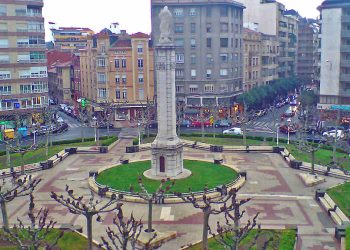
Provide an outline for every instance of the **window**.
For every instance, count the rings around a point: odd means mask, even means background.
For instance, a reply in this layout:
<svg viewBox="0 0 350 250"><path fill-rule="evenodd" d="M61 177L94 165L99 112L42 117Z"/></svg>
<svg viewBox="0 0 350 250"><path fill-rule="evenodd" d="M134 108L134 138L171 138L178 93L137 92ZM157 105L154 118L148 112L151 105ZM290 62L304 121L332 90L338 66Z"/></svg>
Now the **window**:
<svg viewBox="0 0 350 250"><path fill-rule="evenodd" d="M8 30L8 24L6 23L0 23L0 32L7 32ZM1 13L0 15L1 17Z"/></svg>
<svg viewBox="0 0 350 250"><path fill-rule="evenodd" d="M139 98L137 99L141 100L144 100L144 90L145 89L141 88L139 90Z"/></svg>
<svg viewBox="0 0 350 250"><path fill-rule="evenodd" d="M28 99L22 99L21 102L21 107L22 109L31 108L32 106L32 100Z"/></svg>
<svg viewBox="0 0 350 250"><path fill-rule="evenodd" d="M196 56L197 55L193 54L191 56L191 64L196 64Z"/></svg>
<svg viewBox="0 0 350 250"><path fill-rule="evenodd" d="M18 48L29 47L29 39L27 38L23 38L21 39L17 39L17 46L20 47Z"/></svg>
<svg viewBox="0 0 350 250"><path fill-rule="evenodd" d="M221 62L226 63L228 62L228 54L226 53L222 53L221 52L220 57Z"/></svg>
<svg viewBox="0 0 350 250"><path fill-rule="evenodd" d="M116 84L120 84L120 75L116 75L115 78L115 80Z"/></svg>
<svg viewBox="0 0 350 250"><path fill-rule="evenodd" d="M176 93L184 93L184 86L182 85L176 85Z"/></svg>
<svg viewBox="0 0 350 250"><path fill-rule="evenodd" d="M5 110L9 110L13 109L12 104L12 102L10 101L2 101L1 104L1 109Z"/></svg>
<svg viewBox="0 0 350 250"><path fill-rule="evenodd" d="M42 52L37 51L33 52L30 52L30 61L33 62L46 62L46 56L45 52Z"/></svg>
<svg viewBox="0 0 350 250"><path fill-rule="evenodd" d="M226 69L220 69L220 76L227 76L228 74L228 70Z"/></svg>
<svg viewBox="0 0 350 250"><path fill-rule="evenodd" d="M184 25L182 24L175 24L175 33L183 33L184 31Z"/></svg>
<svg viewBox="0 0 350 250"><path fill-rule="evenodd" d="M220 23L220 32L226 32L224 33L228 32L228 23Z"/></svg>
<svg viewBox="0 0 350 250"><path fill-rule="evenodd" d="M196 9L195 8L191 8L189 14L191 16L195 16L196 14Z"/></svg>
<svg viewBox="0 0 350 250"><path fill-rule="evenodd" d="M31 93L31 85L29 84L25 85L20 85L20 93L23 94L27 93Z"/></svg>
<svg viewBox="0 0 350 250"><path fill-rule="evenodd" d="M98 67L105 67L106 65L105 58L98 58Z"/></svg>
<svg viewBox="0 0 350 250"><path fill-rule="evenodd" d="M141 44L139 44L137 50L138 53L141 54L143 53L143 45Z"/></svg>
<svg viewBox="0 0 350 250"><path fill-rule="evenodd" d="M144 83L144 75L143 74L139 74L138 77L138 81L140 84Z"/></svg>
<svg viewBox="0 0 350 250"><path fill-rule="evenodd" d="M206 57L207 64L213 64L213 61L212 54L207 54Z"/></svg>
<svg viewBox="0 0 350 250"><path fill-rule="evenodd" d="M32 101L33 106L41 106L41 98L39 97L34 97L33 96Z"/></svg>
<svg viewBox="0 0 350 250"><path fill-rule="evenodd" d="M207 33L211 33L212 31L212 24L211 23L207 23L206 26L206 31Z"/></svg>
<svg viewBox="0 0 350 250"><path fill-rule="evenodd" d="M7 14L7 6L5 5L0 5L0 16L6 16Z"/></svg>
<svg viewBox="0 0 350 250"><path fill-rule="evenodd" d="M17 9L15 10L16 16L26 16L27 14L27 9Z"/></svg>
<svg viewBox="0 0 350 250"><path fill-rule="evenodd" d="M175 8L174 11L174 16L183 16L183 9L181 8Z"/></svg>
<svg viewBox="0 0 350 250"><path fill-rule="evenodd" d="M120 59L115 59L115 68L119 68L120 67L119 60Z"/></svg>
<svg viewBox="0 0 350 250"><path fill-rule="evenodd" d="M122 75L122 83L125 84L127 83L127 79L126 75Z"/></svg>
<svg viewBox="0 0 350 250"><path fill-rule="evenodd" d="M198 91L198 85L191 84L189 87L190 93L197 93Z"/></svg>
<svg viewBox="0 0 350 250"><path fill-rule="evenodd" d="M48 84L45 82L33 82L31 88L32 93L41 93L48 92Z"/></svg>
<svg viewBox="0 0 350 250"><path fill-rule="evenodd" d="M0 48L8 48L9 44L8 39L0 39Z"/></svg>
<svg viewBox="0 0 350 250"><path fill-rule="evenodd" d="M127 90L123 90L122 94L122 98L125 99L127 99Z"/></svg>
<svg viewBox="0 0 350 250"><path fill-rule="evenodd" d="M28 31L31 32L43 32L44 30L44 23L42 22L29 22L28 25Z"/></svg>
<svg viewBox="0 0 350 250"><path fill-rule="evenodd" d="M211 69L207 69L206 72L206 77L209 78L210 78L212 74L212 70Z"/></svg>
<svg viewBox="0 0 350 250"><path fill-rule="evenodd" d="M191 48L195 48L196 46L196 40L193 38L190 40Z"/></svg>
<svg viewBox="0 0 350 250"><path fill-rule="evenodd" d="M223 17L228 17L228 8L225 6L221 6L220 9L220 16Z"/></svg>
<svg viewBox="0 0 350 250"><path fill-rule="evenodd" d="M175 71L175 75L177 78L181 78L184 77L184 70L182 69L176 69Z"/></svg>
<svg viewBox="0 0 350 250"><path fill-rule="evenodd" d="M121 90L116 90L116 99L120 99L121 98L120 91Z"/></svg>
<svg viewBox="0 0 350 250"><path fill-rule="evenodd" d="M101 53L105 53L106 51L106 47L104 43L101 43L100 45L100 49Z"/></svg>
<svg viewBox="0 0 350 250"><path fill-rule="evenodd" d="M105 83L106 81L106 77L105 73L98 72L97 75L97 79L98 83Z"/></svg>
<svg viewBox="0 0 350 250"><path fill-rule="evenodd" d="M196 23L191 23L190 25L190 29L191 33L195 33L196 31Z"/></svg>
<svg viewBox="0 0 350 250"><path fill-rule="evenodd" d="M16 23L16 31L19 32L27 32L28 30L28 24L26 23Z"/></svg>
<svg viewBox="0 0 350 250"><path fill-rule="evenodd" d="M207 8L206 6L206 17L211 17L212 13L212 8L208 6Z"/></svg>
<svg viewBox="0 0 350 250"><path fill-rule="evenodd" d="M207 38L206 40L206 44L207 48L211 48L212 44L212 39L211 38Z"/></svg>
<svg viewBox="0 0 350 250"><path fill-rule="evenodd" d="M180 53L178 54L176 54L176 63L184 63L184 54Z"/></svg>
<svg viewBox="0 0 350 250"><path fill-rule="evenodd" d="M102 99L106 99L106 92L107 94L106 88L99 88L98 91L98 98Z"/></svg>
<svg viewBox="0 0 350 250"><path fill-rule="evenodd" d="M0 95L10 95L12 90L12 87L10 86L0 86Z"/></svg>
<svg viewBox="0 0 350 250"><path fill-rule="evenodd" d="M143 68L144 64L143 66L143 59L138 59L138 68Z"/></svg>
<svg viewBox="0 0 350 250"><path fill-rule="evenodd" d="M11 79L11 72L9 71L0 71L0 80L9 79Z"/></svg>
<svg viewBox="0 0 350 250"><path fill-rule="evenodd" d="M125 59L123 59L121 60L122 68L126 68L127 60Z"/></svg>
<svg viewBox="0 0 350 250"><path fill-rule="evenodd" d="M228 46L228 38L220 38L220 47L225 48L229 47Z"/></svg>
<svg viewBox="0 0 350 250"><path fill-rule="evenodd" d="M183 47L184 45L184 39L182 38L176 38L174 44L175 42L175 46L178 47Z"/></svg>
<svg viewBox="0 0 350 250"><path fill-rule="evenodd" d="M0 64L3 63L9 63L10 62L10 58L9 55L0 55Z"/></svg>
<svg viewBox="0 0 350 250"><path fill-rule="evenodd" d="M204 88L204 92L209 93L213 93L214 91L214 85L212 84L205 84Z"/></svg>
<svg viewBox="0 0 350 250"><path fill-rule="evenodd" d="M196 70L195 69L191 69L191 77L196 77L197 73L196 75Z"/></svg>

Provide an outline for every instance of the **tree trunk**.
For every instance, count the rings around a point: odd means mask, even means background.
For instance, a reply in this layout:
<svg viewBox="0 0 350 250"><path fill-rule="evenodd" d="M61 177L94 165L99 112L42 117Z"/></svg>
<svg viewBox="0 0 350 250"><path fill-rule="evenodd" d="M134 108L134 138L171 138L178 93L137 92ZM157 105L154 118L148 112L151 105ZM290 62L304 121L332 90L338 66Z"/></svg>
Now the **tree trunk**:
<svg viewBox="0 0 350 250"><path fill-rule="evenodd" d="M109 139L110 134L110 130L109 125L109 123L110 125L109 120L107 120L107 138Z"/></svg>
<svg viewBox="0 0 350 250"><path fill-rule="evenodd" d="M6 144L6 157L7 167L10 168L11 166L11 159L10 152L10 148L9 144Z"/></svg>
<svg viewBox="0 0 350 250"><path fill-rule="evenodd" d="M88 245L88 250L92 250L93 249L92 246L92 216L91 214L87 214L86 219L87 217L87 229Z"/></svg>
<svg viewBox="0 0 350 250"><path fill-rule="evenodd" d="M81 129L81 139L83 143L85 141L84 136L84 124L82 124Z"/></svg>
<svg viewBox="0 0 350 250"><path fill-rule="evenodd" d="M10 228L9 227L8 216L7 214L6 203L5 201L1 201L0 203L2 215L3 221L3 227L6 229Z"/></svg>
<svg viewBox="0 0 350 250"><path fill-rule="evenodd" d="M315 163L315 152L316 151L312 150L311 155L311 175L314 175L315 171L315 165L314 167Z"/></svg>
<svg viewBox="0 0 350 250"><path fill-rule="evenodd" d="M45 148L46 157L48 160L49 150L49 133L47 133L46 137L46 141Z"/></svg>
<svg viewBox="0 0 350 250"><path fill-rule="evenodd" d="M21 153L21 174L24 175L25 173L24 158L24 153Z"/></svg>
<svg viewBox="0 0 350 250"><path fill-rule="evenodd" d="M152 199L149 199L148 202L148 227L147 232L150 233L153 231L152 226L152 205L153 205L152 203Z"/></svg>
<svg viewBox="0 0 350 250"><path fill-rule="evenodd" d="M203 108L201 107L200 111L201 125L201 130L202 138L204 138L204 121L203 112Z"/></svg>
<svg viewBox="0 0 350 250"><path fill-rule="evenodd" d="M204 215L203 223L203 227L202 244L202 250L208 250L208 237L209 223L209 219L210 213L208 211L204 211L203 217Z"/></svg>
<svg viewBox="0 0 350 250"><path fill-rule="evenodd" d="M247 142L246 129L246 124L243 124L243 140L244 146L247 146Z"/></svg>
<svg viewBox="0 0 350 250"><path fill-rule="evenodd" d="M128 242L127 238L128 236L121 235L121 236L123 240L122 248L123 250L127 250L127 246Z"/></svg>

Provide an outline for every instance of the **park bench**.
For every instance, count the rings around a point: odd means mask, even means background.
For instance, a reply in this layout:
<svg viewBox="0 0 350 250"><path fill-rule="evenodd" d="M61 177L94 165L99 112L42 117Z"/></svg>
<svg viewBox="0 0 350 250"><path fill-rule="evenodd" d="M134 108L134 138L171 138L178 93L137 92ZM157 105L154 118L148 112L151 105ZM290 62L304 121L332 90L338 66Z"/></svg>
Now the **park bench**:
<svg viewBox="0 0 350 250"><path fill-rule="evenodd" d="M215 154L214 159L214 164L222 164L223 162L223 155L221 154Z"/></svg>
<svg viewBox="0 0 350 250"><path fill-rule="evenodd" d="M289 152L285 147L283 151L280 151L280 155L281 154L283 158L289 157L290 153Z"/></svg>

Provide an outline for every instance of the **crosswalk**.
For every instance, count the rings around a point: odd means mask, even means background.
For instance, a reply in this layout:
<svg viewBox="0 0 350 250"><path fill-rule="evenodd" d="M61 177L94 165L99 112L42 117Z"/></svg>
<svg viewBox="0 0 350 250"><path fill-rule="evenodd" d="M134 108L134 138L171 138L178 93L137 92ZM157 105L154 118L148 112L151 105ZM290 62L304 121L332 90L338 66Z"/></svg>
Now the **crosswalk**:
<svg viewBox="0 0 350 250"><path fill-rule="evenodd" d="M248 127L247 130L250 131L257 132L274 133L275 129L275 125L273 121L252 121L248 123Z"/></svg>
<svg viewBox="0 0 350 250"><path fill-rule="evenodd" d="M78 122L66 121L65 121L68 125L69 128L77 128L82 127L82 124Z"/></svg>

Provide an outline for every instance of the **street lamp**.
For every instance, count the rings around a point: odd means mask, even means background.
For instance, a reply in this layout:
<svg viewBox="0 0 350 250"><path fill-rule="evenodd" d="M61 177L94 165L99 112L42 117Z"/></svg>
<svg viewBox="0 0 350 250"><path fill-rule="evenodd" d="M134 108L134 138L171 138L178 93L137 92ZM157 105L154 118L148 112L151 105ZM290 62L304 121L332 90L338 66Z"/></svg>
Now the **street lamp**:
<svg viewBox="0 0 350 250"><path fill-rule="evenodd" d="M287 143L289 146L290 142L290 123L291 122L287 121L287 130L288 134Z"/></svg>
<svg viewBox="0 0 350 250"><path fill-rule="evenodd" d="M97 142L97 119L95 116L92 118L94 122L94 126L95 138L95 142Z"/></svg>
<svg viewBox="0 0 350 250"><path fill-rule="evenodd" d="M276 123L276 143L278 147L279 144L279 123Z"/></svg>
<svg viewBox="0 0 350 250"><path fill-rule="evenodd" d="M32 124L34 128L33 135L33 143L35 146L36 142L36 131L37 133L35 126L37 125L34 123Z"/></svg>
<svg viewBox="0 0 350 250"><path fill-rule="evenodd" d="M138 123L138 143L140 146L141 142L141 138L140 125L141 125L139 121Z"/></svg>

